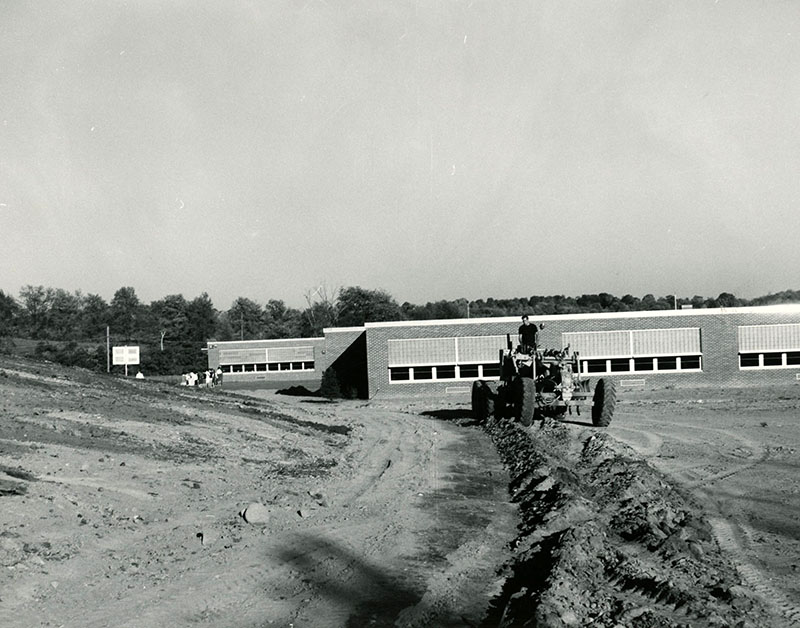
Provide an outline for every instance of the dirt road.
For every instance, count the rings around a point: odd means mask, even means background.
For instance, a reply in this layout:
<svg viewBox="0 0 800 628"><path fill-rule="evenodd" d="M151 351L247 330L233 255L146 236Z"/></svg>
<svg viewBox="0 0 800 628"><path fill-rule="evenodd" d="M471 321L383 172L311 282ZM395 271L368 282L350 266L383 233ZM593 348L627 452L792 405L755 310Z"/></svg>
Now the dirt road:
<svg viewBox="0 0 800 628"><path fill-rule="evenodd" d="M674 626L792 626L800 617L796 572L799 554L797 449L800 391L793 389L760 392L718 391L714 398L687 392L629 393L621 398L612 428L598 432L579 417L566 424L536 423L529 429L502 420L476 426L464 399L323 402L312 397L254 396L113 378L22 360L6 359L0 369L0 614L2 626L222 626L585 626L648 628Z"/></svg>
<svg viewBox="0 0 800 628"><path fill-rule="evenodd" d="M267 403L205 390L170 389L145 382L110 380L83 373L24 363L0 371L0 452L1 456L0 611L3 627L58 626L345 626L416 626L477 624L500 586L497 568L508 555L507 542L514 534L516 511L506 498L507 477L487 435L479 427L465 428L444 419L356 402L331 405L318 400L274 397ZM253 503L264 505L250 508L249 524L238 513Z"/></svg>

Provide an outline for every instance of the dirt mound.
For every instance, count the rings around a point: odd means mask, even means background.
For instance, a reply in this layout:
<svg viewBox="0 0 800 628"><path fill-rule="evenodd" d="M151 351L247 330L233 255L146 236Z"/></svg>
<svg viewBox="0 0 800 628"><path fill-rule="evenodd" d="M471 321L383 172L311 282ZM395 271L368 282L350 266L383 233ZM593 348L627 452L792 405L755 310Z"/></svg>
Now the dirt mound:
<svg viewBox="0 0 800 628"><path fill-rule="evenodd" d="M276 394L282 395L293 396L319 397L319 391L312 391L306 387L299 385L295 386L291 386L283 389L276 390Z"/></svg>
<svg viewBox="0 0 800 628"><path fill-rule="evenodd" d="M772 616L742 585L734 566L723 556L700 506L626 446L602 432L586 429L576 437L567 426L549 420L528 429L506 421L491 421L486 426L511 474L510 491L514 502L518 503L522 520L502 593L495 598L484 626L591 626L641 628L692 626L783 626L781 619Z"/></svg>

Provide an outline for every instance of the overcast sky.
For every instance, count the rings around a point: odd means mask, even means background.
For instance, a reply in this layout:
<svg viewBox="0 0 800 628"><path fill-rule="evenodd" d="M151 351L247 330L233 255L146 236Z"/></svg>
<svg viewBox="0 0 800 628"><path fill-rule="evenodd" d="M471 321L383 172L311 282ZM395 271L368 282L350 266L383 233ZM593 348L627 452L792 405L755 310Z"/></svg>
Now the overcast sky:
<svg viewBox="0 0 800 628"><path fill-rule="evenodd" d="M800 286L800 1L783 1L589 2L369 1L69 2L2 0L0 15L0 289L16 296L23 285L42 285L110 297L121 286L133 286L144 303L180 292L189 299L207 291L218 308L226 310L237 296L304 306L304 293L320 285L383 288L400 301L595 293L715 296L724 291L748 298Z"/></svg>

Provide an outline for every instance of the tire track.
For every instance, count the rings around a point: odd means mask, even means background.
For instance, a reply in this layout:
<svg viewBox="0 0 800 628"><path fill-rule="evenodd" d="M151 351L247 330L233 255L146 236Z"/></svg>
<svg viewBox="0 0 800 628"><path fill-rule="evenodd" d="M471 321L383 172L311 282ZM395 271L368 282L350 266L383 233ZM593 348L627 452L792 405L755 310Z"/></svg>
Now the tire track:
<svg viewBox="0 0 800 628"><path fill-rule="evenodd" d="M664 439L653 431L619 426L613 426L607 429L614 437L630 446L644 457L652 457L657 455L662 447ZM624 433L626 432L638 435L646 443L643 447L638 440L624 437L620 432Z"/></svg>
<svg viewBox="0 0 800 628"><path fill-rule="evenodd" d="M792 602L784 595L773 587L766 576L748 560L744 549L736 537L734 526L730 521L717 517L709 517L709 521L720 548L724 551L733 559L737 571L750 588L760 595L766 603L781 615L791 622L791 626L800 626L800 607Z"/></svg>
<svg viewBox="0 0 800 628"><path fill-rule="evenodd" d="M714 440L731 441L737 441L750 452L750 461L736 464L730 468L714 473L693 481L684 482L685 486L690 489L700 488L750 469L766 461L769 456L768 450L759 443L732 430L711 428L674 422L659 422L652 430L624 427L614 427L609 430L615 437L629 445L644 457L656 457L665 442L672 442L705 446ZM646 445L642 446L639 440L634 440L617 434L618 431L635 433L639 435L646 441ZM738 460L742 457L720 452L721 456L726 460ZM699 434L696 438L679 433L679 430L691 430ZM669 425L676 429L667 432L663 431L663 425ZM712 434L716 439L702 438L702 433Z"/></svg>

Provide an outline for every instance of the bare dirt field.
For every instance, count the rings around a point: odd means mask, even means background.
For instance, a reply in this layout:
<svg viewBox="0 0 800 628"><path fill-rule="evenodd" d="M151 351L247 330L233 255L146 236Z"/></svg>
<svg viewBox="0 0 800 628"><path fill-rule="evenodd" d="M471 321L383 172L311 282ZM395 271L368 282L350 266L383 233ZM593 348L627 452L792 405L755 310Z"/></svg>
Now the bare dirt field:
<svg viewBox="0 0 800 628"><path fill-rule="evenodd" d="M465 400L451 398L328 402L320 399L175 387L148 381L124 380L5 356L0 367L0 625L7 627L52 626L321 626L524 626L793 626L800 618L797 446L799 434L800 387L746 391L623 392L612 428L597 431L576 415L568 423L537 422L529 429L502 420L476 425Z"/></svg>
<svg viewBox="0 0 800 628"><path fill-rule="evenodd" d="M756 591L784 616L800 623L800 457L800 385L754 389L669 391L629 394L608 434L633 448L656 468L669 475L673 481L691 491L706 512L718 543L735 564L744 584Z"/></svg>

